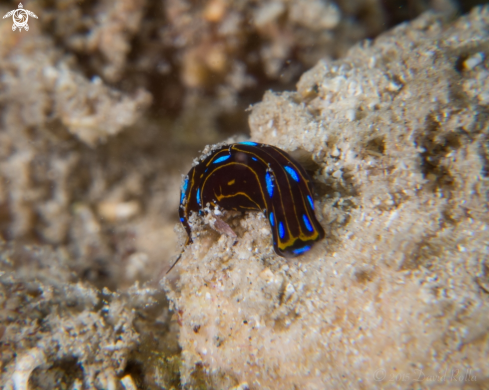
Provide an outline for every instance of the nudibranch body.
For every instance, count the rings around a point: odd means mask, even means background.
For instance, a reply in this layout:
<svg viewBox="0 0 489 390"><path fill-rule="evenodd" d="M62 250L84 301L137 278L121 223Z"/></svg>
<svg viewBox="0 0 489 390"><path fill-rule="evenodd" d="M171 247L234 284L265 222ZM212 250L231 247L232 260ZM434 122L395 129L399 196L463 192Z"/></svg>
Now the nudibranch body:
<svg viewBox="0 0 489 390"><path fill-rule="evenodd" d="M274 251L279 255L285 257L294 257L307 252L313 244L325 236L324 230L315 217L311 181L303 167L284 151L274 146L252 142L241 142L217 148L190 170L183 182L179 212L180 219L188 234L187 244L192 242L189 220L191 212L202 213L207 206L218 207L225 210L248 211L263 211L272 229Z"/></svg>

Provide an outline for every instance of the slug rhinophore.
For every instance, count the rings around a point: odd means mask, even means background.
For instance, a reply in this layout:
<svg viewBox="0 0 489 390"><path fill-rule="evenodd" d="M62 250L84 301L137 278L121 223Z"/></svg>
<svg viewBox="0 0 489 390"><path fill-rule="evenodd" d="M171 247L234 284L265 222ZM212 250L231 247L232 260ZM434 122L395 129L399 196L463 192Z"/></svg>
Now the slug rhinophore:
<svg viewBox="0 0 489 390"><path fill-rule="evenodd" d="M183 183L179 211L180 219L188 234L186 245L192 242L190 225L188 221L192 211L203 214L205 206L219 207L225 210L248 211L260 211L264 212L271 226L274 250L279 256L292 257L300 255L310 250L313 244L325 236L324 230L315 217L311 181L303 167L284 151L274 146L252 142L242 142L220 147L215 150L190 170ZM179 257L170 269L177 263Z"/></svg>

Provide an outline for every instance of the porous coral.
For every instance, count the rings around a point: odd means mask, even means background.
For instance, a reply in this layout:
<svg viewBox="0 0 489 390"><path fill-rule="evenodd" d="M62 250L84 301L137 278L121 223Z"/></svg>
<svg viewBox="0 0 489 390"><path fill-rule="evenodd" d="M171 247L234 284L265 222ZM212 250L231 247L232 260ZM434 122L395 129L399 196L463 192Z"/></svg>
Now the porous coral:
<svg viewBox="0 0 489 390"><path fill-rule="evenodd" d="M40 388L115 388L123 374L130 375L125 380L139 383L146 379L140 369L134 369L144 364L153 374L146 382L148 389L178 384L178 364L164 359L179 352L176 337L177 325L169 319L168 306L162 292L154 288L134 286L124 294L114 293L106 288L101 291L79 280L73 271L73 261L64 250L55 251L38 247L23 247L0 242L0 338L0 360L2 367L0 378L3 389L16 390Z"/></svg>
<svg viewBox="0 0 489 390"><path fill-rule="evenodd" d="M179 279L165 285L182 325L179 338L183 351L183 382L191 388L196 372L205 371L213 388L245 383L252 389L412 388L416 386L473 386L482 388L488 379L489 296L487 292L487 243L489 239L488 197L489 193L487 142L489 134L486 109L489 8L479 8L452 23L430 12L371 41L353 47L344 60L321 61L301 78L295 92L267 93L262 102L254 106L250 118L252 140L276 145L288 151L299 149L316 163L317 213L327 231L327 238L302 257L290 261L277 257L272 250L268 224L261 214L248 214L237 224L238 242L234 247L229 237L218 238L203 225L197 225L195 242L186 250L178 267Z"/></svg>

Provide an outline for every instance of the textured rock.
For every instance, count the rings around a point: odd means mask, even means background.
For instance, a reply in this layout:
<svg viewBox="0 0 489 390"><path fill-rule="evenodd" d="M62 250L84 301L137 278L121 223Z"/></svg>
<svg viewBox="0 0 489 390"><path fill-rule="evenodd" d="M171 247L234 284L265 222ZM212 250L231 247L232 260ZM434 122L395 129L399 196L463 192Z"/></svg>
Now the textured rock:
<svg viewBox="0 0 489 390"><path fill-rule="evenodd" d="M159 377L159 384L151 377L146 383L149 388L160 388L178 382L178 373L176 365L164 360L166 356L178 354L178 347L176 341L177 321L170 321L167 302L162 292L154 288L134 286L124 293L114 293L106 289L100 291L77 278L72 270L73 262L64 250L53 251L45 248L8 245L0 240L0 364L2 368L0 382L4 390L17 390L47 388L72 388L103 389L116 388L122 373L131 375L122 382L131 384L132 378L142 382L144 373L131 371L130 367L144 361L149 372Z"/></svg>
<svg viewBox="0 0 489 390"><path fill-rule="evenodd" d="M487 243L489 239L488 212L489 127L487 119L487 73L489 8L479 8L451 23L430 12L375 39L352 48L344 60L322 61L302 77L295 92L269 93L251 111L250 122L253 141L275 144L287 151L299 150L315 161L316 211L327 232L326 239L305 256L289 261L274 255L267 221L257 212L229 220L238 235L238 243L217 234L203 224L195 224L196 236L177 267L178 278L165 284L181 325L180 339L183 361L183 382L192 388L200 371L208 375L210 387L248 386L252 389L422 388L436 386L483 387L489 377L488 361L489 311ZM182 241L185 233L178 229Z"/></svg>

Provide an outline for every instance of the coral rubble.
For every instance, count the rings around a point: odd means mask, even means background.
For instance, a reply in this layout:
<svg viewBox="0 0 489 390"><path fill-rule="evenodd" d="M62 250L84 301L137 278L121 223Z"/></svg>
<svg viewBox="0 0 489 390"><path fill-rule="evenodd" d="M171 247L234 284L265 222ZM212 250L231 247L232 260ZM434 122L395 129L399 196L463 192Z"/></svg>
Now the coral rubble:
<svg viewBox="0 0 489 390"><path fill-rule="evenodd" d="M144 381L144 375L140 371L130 369L145 362L147 369L158 372L160 379L158 384L153 376L147 379L148 387L165 386L178 383L178 365L164 360L169 356L178 354L176 335L178 326L175 321L170 321L167 302L162 292L154 288L134 286L124 293L115 293L106 288L101 291L78 279L72 269L73 262L65 250L54 251L39 247L23 247L0 242L0 362L2 369L0 380L3 389L16 390L31 388L116 388L119 378L124 374L130 375L126 382L131 380Z"/></svg>

